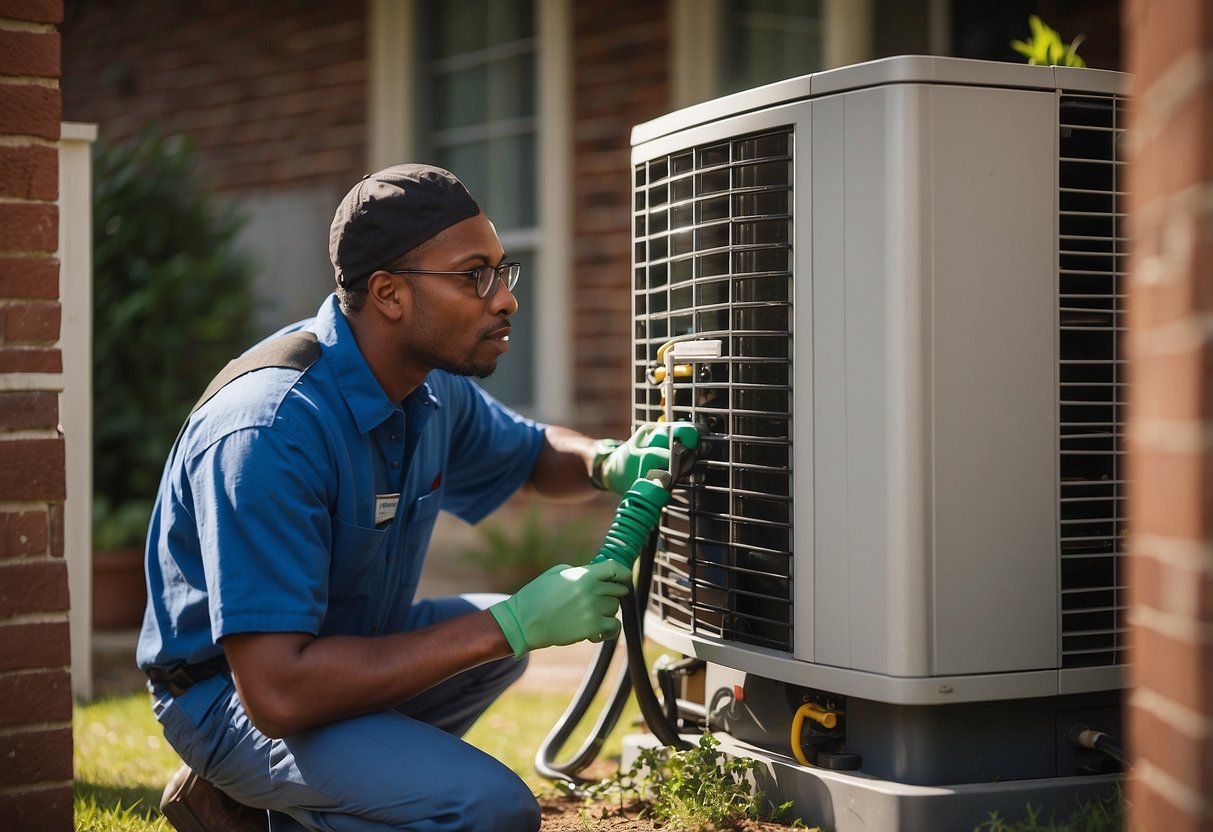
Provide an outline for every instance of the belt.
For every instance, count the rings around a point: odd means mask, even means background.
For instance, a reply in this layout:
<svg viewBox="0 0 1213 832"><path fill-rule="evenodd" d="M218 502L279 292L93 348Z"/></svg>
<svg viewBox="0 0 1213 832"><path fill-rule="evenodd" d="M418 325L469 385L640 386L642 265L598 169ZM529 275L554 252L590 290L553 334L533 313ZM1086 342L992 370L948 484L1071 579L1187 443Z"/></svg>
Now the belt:
<svg viewBox="0 0 1213 832"><path fill-rule="evenodd" d="M146 673L151 682L167 684L173 696L179 696L194 685L228 669L228 663L225 656L221 654L208 660L194 664L179 662L168 668L152 666L146 669Z"/></svg>

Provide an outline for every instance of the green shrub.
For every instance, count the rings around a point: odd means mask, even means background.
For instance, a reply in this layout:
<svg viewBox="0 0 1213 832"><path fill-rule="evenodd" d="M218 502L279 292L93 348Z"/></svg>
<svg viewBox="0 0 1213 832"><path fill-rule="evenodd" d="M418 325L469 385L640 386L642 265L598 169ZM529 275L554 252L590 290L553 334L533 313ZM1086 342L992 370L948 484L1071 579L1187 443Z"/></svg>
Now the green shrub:
<svg viewBox="0 0 1213 832"><path fill-rule="evenodd" d="M94 312L93 346L94 396L94 535L109 546L140 545L165 458L190 407L216 372L249 343L252 305L252 266L234 247L241 221L233 212L221 209L198 180L193 153L183 141L161 138L149 130L129 144L98 145L94 160L93 218Z"/></svg>

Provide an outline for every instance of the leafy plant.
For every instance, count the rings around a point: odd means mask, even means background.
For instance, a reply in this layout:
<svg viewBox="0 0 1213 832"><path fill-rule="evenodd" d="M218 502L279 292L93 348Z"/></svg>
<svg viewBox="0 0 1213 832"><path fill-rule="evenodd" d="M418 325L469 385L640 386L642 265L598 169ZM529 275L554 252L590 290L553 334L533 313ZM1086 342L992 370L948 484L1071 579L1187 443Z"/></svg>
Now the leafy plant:
<svg viewBox="0 0 1213 832"><path fill-rule="evenodd" d="M591 800L639 800L645 804L645 813L671 828L693 830L729 829L744 819L778 818L790 810L791 802L772 807L755 785L755 777L764 767L753 758L729 756L718 750L719 740L706 732L695 747L679 752L663 747L642 749L631 768L588 788L585 795ZM803 822L797 818L791 826L804 828Z"/></svg>
<svg viewBox="0 0 1213 832"><path fill-rule="evenodd" d="M587 562L596 554L599 539L589 519L575 519L553 522L547 519L540 507L532 505L518 523L488 522L479 528L483 545L463 552L460 559L485 573L494 591L513 592L551 567L560 563L579 564Z"/></svg>
<svg viewBox="0 0 1213 832"><path fill-rule="evenodd" d="M166 455L192 403L226 361L249 344L251 303L251 265L237 250L234 242L242 221L232 212L220 208L198 179L192 150L181 141L159 137L148 129L133 143L99 146L94 159L93 215L94 315L94 493L101 497L94 518L94 536L120 546L140 545ZM131 520L136 512L144 512L142 525Z"/></svg>
<svg viewBox="0 0 1213 832"><path fill-rule="evenodd" d="M1060 34L1043 22L1039 16L1033 14L1028 17L1031 35L1027 41L1013 40L1010 46L1027 58L1029 64L1046 66L1055 65L1078 67L1086 67L1086 62L1077 53L1078 46L1085 39L1085 35L1079 34L1070 44L1063 43Z"/></svg>

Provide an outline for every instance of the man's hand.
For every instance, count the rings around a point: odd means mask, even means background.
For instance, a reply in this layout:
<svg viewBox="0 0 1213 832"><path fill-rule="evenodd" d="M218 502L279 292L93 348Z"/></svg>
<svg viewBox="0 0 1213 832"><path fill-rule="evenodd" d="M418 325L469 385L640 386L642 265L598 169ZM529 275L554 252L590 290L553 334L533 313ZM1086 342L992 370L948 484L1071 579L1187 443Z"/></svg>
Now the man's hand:
<svg viewBox="0 0 1213 832"><path fill-rule="evenodd" d="M688 422L676 422L671 425L656 423L649 423L641 426L626 443L614 445L603 445L596 456L592 468L595 485L622 495L640 478L654 468L663 470L668 469L670 456L669 445L671 429L675 438L690 449L695 450L698 445L698 432L695 426Z"/></svg>
<svg viewBox="0 0 1213 832"><path fill-rule="evenodd" d="M530 650L557 645L566 645L588 639L597 642L616 637L621 626L615 616L619 606L619 599L627 594L631 576L629 570L612 560L587 565L583 567L555 566L529 583L509 598L489 608L518 658Z"/></svg>

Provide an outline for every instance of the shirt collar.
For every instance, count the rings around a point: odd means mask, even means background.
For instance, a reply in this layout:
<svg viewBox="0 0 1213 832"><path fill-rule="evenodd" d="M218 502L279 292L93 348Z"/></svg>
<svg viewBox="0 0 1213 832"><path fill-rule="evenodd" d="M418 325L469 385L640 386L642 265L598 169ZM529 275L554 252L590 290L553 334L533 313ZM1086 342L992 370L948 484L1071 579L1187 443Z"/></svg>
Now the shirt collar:
<svg viewBox="0 0 1213 832"><path fill-rule="evenodd" d="M360 350L334 292L325 300L314 319L313 327L325 358L361 433L367 433L388 419L394 410L394 406L373 374ZM406 403L418 405L426 401L437 408L440 404L427 380L405 399ZM413 409L406 404L406 413Z"/></svg>

